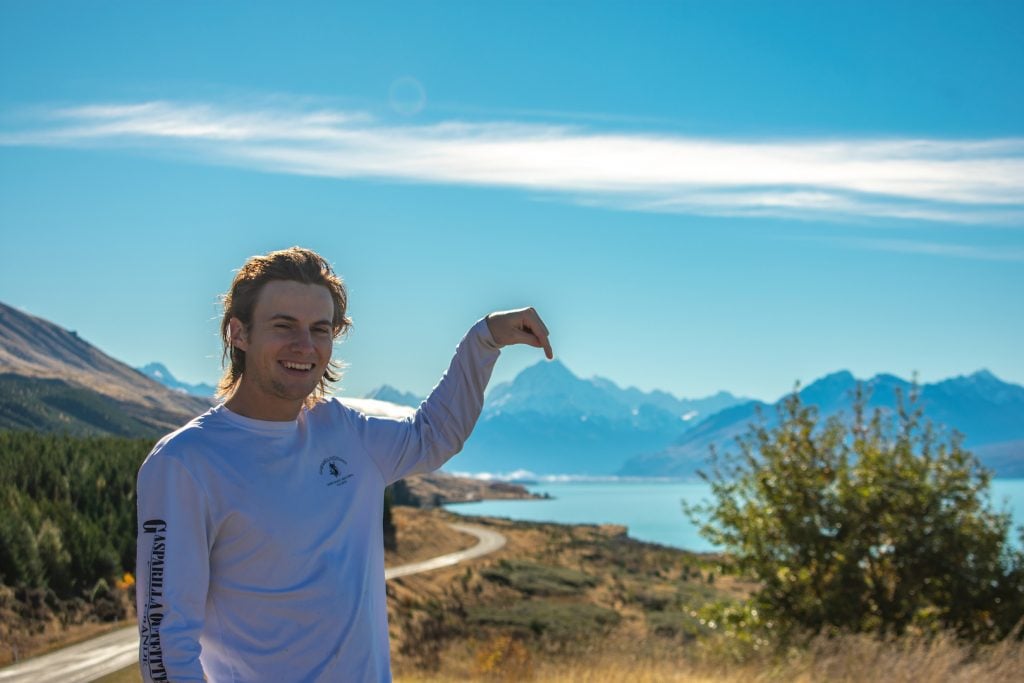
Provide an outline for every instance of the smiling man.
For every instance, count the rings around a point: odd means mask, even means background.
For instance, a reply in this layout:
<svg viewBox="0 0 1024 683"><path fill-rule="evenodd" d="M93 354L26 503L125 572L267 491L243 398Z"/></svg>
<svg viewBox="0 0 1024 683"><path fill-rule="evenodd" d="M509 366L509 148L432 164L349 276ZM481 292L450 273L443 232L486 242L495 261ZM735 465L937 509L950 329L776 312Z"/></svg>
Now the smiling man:
<svg viewBox="0 0 1024 683"><path fill-rule="evenodd" d="M334 341L348 329L346 288L322 256L296 247L251 258L240 270L225 298L221 331L226 369L218 390L225 401L160 441L144 463L138 477L139 531L137 565L137 604L140 634L140 663L144 681L389 681L390 673L381 514L385 486L410 474L435 469L460 450L480 414L484 390L502 346L521 343L540 348L553 357L546 327L532 308L493 313L476 323L462 340L446 373L412 418L401 420L369 417L327 397L328 386L340 376L331 358Z"/></svg>

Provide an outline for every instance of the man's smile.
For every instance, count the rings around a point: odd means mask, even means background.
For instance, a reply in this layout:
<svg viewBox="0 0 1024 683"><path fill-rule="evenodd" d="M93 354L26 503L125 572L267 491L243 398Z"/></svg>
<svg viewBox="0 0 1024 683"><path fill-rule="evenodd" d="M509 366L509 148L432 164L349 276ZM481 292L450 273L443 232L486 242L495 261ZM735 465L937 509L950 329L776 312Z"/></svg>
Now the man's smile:
<svg viewBox="0 0 1024 683"><path fill-rule="evenodd" d="M299 371L306 372L312 369L314 365L313 363L304 363L289 361L280 361L280 364L287 369L295 371Z"/></svg>

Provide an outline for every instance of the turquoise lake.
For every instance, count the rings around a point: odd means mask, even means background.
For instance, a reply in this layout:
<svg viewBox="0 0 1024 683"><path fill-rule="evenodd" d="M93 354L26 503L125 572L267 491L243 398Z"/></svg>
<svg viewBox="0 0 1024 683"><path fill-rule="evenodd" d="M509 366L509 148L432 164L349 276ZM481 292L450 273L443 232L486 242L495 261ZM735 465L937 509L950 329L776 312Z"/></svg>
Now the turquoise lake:
<svg viewBox="0 0 1024 683"><path fill-rule="evenodd" d="M682 511L681 500L696 503L710 498L710 488L702 482L641 481L618 481L604 482L575 481L530 484L528 488L531 492L550 495L552 499L542 500L491 501L448 505L448 509L459 514L505 517L517 520L583 524L609 523L627 526L632 538L697 551L708 551L716 549L701 536ZM1010 536L1015 545L1019 543L1016 527L1024 525L1024 479L999 479L993 481L991 488L993 506L997 510L1010 510L1016 528Z"/></svg>

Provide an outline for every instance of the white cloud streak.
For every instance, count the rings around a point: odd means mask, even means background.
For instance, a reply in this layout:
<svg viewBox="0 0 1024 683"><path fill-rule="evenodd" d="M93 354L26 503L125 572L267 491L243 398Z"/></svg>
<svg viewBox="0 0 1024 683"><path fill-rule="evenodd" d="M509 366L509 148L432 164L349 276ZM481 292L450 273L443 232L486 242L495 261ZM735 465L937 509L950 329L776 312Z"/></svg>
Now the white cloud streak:
<svg viewBox="0 0 1024 683"><path fill-rule="evenodd" d="M1024 263L1024 249L1020 248L989 247L985 246L900 239L876 238L878 239L842 239L842 243L850 247L878 251L939 256L977 260Z"/></svg>
<svg viewBox="0 0 1024 683"><path fill-rule="evenodd" d="M0 131L0 144L11 146L140 146L200 161L263 171L343 178L376 178L415 182L506 187L561 194L574 201L625 210L806 219L858 220L907 219L937 222L1024 227L1024 138L973 140L891 139L770 140L748 141L649 134L595 132L575 127L528 123L452 121L427 125L388 125L360 112L319 109L233 109L215 106L158 101L132 104L105 104L53 109L32 125Z"/></svg>

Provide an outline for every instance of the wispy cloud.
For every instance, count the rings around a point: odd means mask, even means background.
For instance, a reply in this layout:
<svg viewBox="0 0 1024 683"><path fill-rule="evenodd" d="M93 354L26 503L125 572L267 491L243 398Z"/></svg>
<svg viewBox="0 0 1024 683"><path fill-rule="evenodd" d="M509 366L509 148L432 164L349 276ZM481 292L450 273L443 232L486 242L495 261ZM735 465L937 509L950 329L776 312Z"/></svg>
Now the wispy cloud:
<svg viewBox="0 0 1024 683"><path fill-rule="evenodd" d="M876 251L942 256L975 260L1010 262L1024 262L1024 248L1008 248L902 239L879 238L863 239L852 238L839 240L846 246Z"/></svg>
<svg viewBox="0 0 1024 683"><path fill-rule="evenodd" d="M739 140L632 133L609 133L573 126L534 123L449 121L424 125L392 125L357 111L269 108L233 109L219 106L156 101L126 104L105 104L51 109L28 125L3 127L0 144L26 146L136 146L185 156L199 162L231 165L264 171L343 178L379 178L415 182L512 187L554 193L575 201L627 210L816 219L902 219L1024 227L1024 138L976 140L901 139Z"/></svg>

